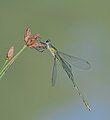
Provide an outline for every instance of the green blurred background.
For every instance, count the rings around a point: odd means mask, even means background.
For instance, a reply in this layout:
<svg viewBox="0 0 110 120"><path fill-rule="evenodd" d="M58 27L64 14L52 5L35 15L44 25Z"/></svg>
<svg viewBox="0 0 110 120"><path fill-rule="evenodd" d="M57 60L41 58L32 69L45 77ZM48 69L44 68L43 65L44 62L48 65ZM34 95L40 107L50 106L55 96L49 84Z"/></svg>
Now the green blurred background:
<svg viewBox="0 0 110 120"><path fill-rule="evenodd" d="M109 112L110 102L110 97L109 93L110 89L110 52L109 54L110 46L110 1L108 0L52 0L0 0L0 63L0 67L2 65L5 59L5 55L7 51L11 46L15 46L15 54L21 49L24 43L23 38L25 31L26 27L30 26L32 33L40 33L43 39L51 39L52 43L61 51L88 60L91 64L91 69L87 71L80 70L76 68L73 68L75 79L80 89L86 98L92 109L92 112L88 112L77 93L73 88L72 83L65 74L60 65L58 68L58 73L56 85L53 89L51 83L51 77L53 62L52 56L46 51L42 54L32 49L27 48L22 54L16 61L0 82L0 120L74 120L72 119L81 120L94 120L109 120L110 116L110 110Z"/></svg>

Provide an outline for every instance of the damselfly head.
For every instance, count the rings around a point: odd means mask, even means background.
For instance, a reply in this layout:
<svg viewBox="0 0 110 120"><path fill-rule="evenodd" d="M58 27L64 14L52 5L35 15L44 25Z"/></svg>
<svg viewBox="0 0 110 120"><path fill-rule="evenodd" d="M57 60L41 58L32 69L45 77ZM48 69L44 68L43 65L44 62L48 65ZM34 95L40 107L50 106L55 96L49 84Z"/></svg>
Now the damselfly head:
<svg viewBox="0 0 110 120"><path fill-rule="evenodd" d="M48 38L45 42L46 43L50 43L51 42Z"/></svg>

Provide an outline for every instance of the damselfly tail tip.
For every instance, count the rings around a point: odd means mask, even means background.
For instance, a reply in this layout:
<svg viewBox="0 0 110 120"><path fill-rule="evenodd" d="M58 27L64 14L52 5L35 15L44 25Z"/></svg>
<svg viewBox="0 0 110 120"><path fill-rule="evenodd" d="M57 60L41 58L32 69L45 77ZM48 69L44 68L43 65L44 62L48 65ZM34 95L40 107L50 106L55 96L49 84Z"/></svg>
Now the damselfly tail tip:
<svg viewBox="0 0 110 120"><path fill-rule="evenodd" d="M82 99L85 105L88 109L90 112L91 110L91 109L85 98L82 96Z"/></svg>
<svg viewBox="0 0 110 120"><path fill-rule="evenodd" d="M87 103L86 107L87 107L89 111L92 111L89 105Z"/></svg>

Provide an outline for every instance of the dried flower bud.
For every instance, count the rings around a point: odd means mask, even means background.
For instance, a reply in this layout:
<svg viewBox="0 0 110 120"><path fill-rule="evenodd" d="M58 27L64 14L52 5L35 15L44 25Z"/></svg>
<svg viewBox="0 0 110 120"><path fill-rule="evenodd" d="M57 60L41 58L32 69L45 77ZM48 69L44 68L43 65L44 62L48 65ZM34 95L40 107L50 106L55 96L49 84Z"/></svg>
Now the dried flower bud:
<svg viewBox="0 0 110 120"><path fill-rule="evenodd" d="M7 60L9 60L13 57L14 51L14 47L12 46L9 50L6 56Z"/></svg>

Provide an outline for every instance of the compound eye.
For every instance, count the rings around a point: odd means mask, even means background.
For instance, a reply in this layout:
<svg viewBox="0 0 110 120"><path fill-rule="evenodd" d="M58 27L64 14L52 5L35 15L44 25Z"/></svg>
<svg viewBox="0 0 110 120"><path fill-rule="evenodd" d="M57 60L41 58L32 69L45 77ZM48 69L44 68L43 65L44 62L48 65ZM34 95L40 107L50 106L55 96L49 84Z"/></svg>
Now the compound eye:
<svg viewBox="0 0 110 120"><path fill-rule="evenodd" d="M48 40L44 41L47 43L50 41Z"/></svg>
<svg viewBox="0 0 110 120"><path fill-rule="evenodd" d="M48 43L50 42L50 41L49 39L44 42Z"/></svg>

